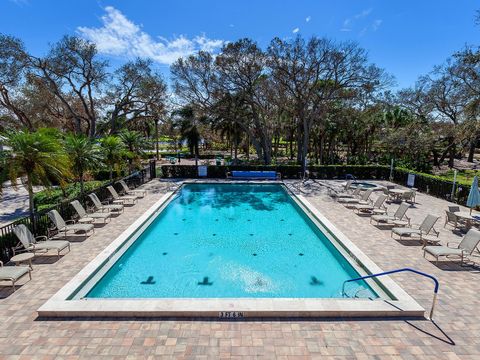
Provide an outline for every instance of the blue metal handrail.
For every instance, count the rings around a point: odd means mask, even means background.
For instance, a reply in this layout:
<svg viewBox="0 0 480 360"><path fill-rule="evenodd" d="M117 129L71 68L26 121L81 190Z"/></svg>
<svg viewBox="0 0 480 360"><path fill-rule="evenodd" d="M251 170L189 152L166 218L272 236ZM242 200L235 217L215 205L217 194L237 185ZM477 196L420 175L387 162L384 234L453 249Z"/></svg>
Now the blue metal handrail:
<svg viewBox="0 0 480 360"><path fill-rule="evenodd" d="M433 318L433 313L437 298L439 287L439 282L434 276L414 269L408 268L403 268L370 275L344 281L342 288L342 296L346 295L345 294L345 283L352 282L371 278L376 277L402 272L410 272L427 277L433 280L435 284L434 293L430 315L430 320L434 319Z"/></svg>

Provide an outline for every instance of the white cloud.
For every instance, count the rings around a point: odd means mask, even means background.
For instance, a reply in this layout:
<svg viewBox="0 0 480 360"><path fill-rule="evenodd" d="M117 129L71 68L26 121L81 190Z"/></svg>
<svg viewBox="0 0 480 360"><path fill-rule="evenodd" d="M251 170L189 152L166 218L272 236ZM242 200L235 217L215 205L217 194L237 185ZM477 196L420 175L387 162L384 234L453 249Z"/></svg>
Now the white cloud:
<svg viewBox="0 0 480 360"><path fill-rule="evenodd" d="M295 34L299 32L300 30L298 27L294 29L293 28L292 33L294 33Z"/></svg>
<svg viewBox="0 0 480 360"><path fill-rule="evenodd" d="M372 30L374 31L378 30L378 29L381 25L383 22L384 21L380 19L376 19L372 24Z"/></svg>
<svg viewBox="0 0 480 360"><path fill-rule="evenodd" d="M352 26L354 25L355 21L366 17L371 13L373 9L369 8L364 10L359 13L356 14L349 18L346 18L343 22L343 24L340 30L341 31L347 32L352 30Z"/></svg>
<svg viewBox="0 0 480 360"><path fill-rule="evenodd" d="M311 16L307 16L305 20L307 23L310 22L311 18Z"/></svg>
<svg viewBox="0 0 480 360"><path fill-rule="evenodd" d="M357 14L352 17L355 19L359 19L367 16L372 12L372 8L368 9L366 9Z"/></svg>
<svg viewBox="0 0 480 360"><path fill-rule="evenodd" d="M225 44L225 40L211 39L202 34L190 39L183 35L177 36L170 40L163 37L152 38L149 34L141 30L141 27L130 20L120 11L111 6L105 7L106 14L101 17L103 26L98 28L78 27L77 30L80 35L96 44L99 52L103 54L126 57L138 57L149 58L162 64L170 65L180 57L184 57L194 53L199 50L217 52Z"/></svg>

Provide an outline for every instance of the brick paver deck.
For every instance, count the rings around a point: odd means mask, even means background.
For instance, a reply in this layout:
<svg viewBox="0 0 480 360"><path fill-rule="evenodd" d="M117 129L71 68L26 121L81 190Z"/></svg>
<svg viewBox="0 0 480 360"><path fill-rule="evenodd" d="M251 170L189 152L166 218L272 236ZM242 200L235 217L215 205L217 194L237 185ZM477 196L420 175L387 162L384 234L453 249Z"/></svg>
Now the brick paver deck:
<svg viewBox="0 0 480 360"><path fill-rule="evenodd" d="M384 270L408 266L430 273L438 277L441 283L439 299L434 321L399 319L394 320L364 319L262 320L226 321L191 319L37 319L36 309L60 288L112 241L165 192L166 184L156 180L146 185L150 190L148 196L103 227L86 240L79 238L73 243L72 251L57 261L54 257L34 260L33 278L13 294L7 287L0 286L0 359L103 358L107 359L128 358L251 358L255 357L293 359L313 358L360 359L458 359L480 359L480 328L479 273L477 268L444 264L438 267L422 257L421 245L413 241L399 242L390 238L390 231L371 226L367 217L357 216L315 189L305 189L307 199L312 203ZM443 229L443 216L448 203L419 193L416 206L408 211L417 224L428 212L442 217L437 226L443 243L461 238L448 229ZM428 310L431 303L432 284L427 280L403 274L393 276L394 280Z"/></svg>

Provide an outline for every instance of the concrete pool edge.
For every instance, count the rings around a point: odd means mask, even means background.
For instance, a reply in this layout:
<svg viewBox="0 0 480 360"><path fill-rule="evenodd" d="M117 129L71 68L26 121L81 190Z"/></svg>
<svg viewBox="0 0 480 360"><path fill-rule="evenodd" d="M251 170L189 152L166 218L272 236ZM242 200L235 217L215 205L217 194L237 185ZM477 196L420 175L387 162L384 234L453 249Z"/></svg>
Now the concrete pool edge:
<svg viewBox="0 0 480 360"><path fill-rule="evenodd" d="M243 317L406 317L424 317L424 309L395 283L388 277L382 278L381 284L394 296L396 300L384 299L341 299L291 298L211 298L207 299L191 298L133 299L72 299L82 286L89 282L93 275L134 236L138 236L149 223L156 213L161 212L173 197L174 192L168 192L132 224L43 305L37 310L39 317L219 317L220 313L231 312L241 313ZM348 253L368 269L370 273L382 271L342 233L302 196L295 196L333 235L339 242L348 247ZM183 183L201 182L222 183L218 181L187 181ZM236 181L234 183L259 183L251 181L244 182ZM260 183L283 184L278 181Z"/></svg>

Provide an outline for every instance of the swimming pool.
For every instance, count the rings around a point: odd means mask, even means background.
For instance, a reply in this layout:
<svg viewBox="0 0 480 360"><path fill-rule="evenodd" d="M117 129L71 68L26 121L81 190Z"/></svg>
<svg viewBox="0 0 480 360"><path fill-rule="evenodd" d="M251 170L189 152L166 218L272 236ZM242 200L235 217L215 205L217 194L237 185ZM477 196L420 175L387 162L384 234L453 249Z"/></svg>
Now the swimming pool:
<svg viewBox="0 0 480 360"><path fill-rule="evenodd" d="M287 188L279 182L256 184L251 182L221 183L196 183L185 182L180 190L166 193L55 294L37 310L39 316L54 317L150 317L155 316L180 317L288 317L423 316L425 310L388 276L350 284L345 295L341 293L343 281L350 278L382 271L304 197L287 192Z"/></svg>
<svg viewBox="0 0 480 360"><path fill-rule="evenodd" d="M360 275L327 238L290 197L283 186L274 184L188 184L183 187L179 193L85 296L89 298L226 298L249 297L320 298L342 298L341 287L345 280L356 278ZM376 299L377 295L365 282L357 282L349 292Z"/></svg>

